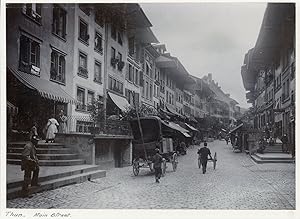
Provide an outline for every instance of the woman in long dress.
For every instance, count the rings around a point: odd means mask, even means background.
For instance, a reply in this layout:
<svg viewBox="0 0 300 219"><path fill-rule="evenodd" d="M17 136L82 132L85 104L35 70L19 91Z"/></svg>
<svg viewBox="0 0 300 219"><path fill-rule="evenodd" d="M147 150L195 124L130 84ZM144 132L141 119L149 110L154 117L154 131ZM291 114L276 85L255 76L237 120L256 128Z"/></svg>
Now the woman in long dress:
<svg viewBox="0 0 300 219"><path fill-rule="evenodd" d="M59 129L61 130L58 130L62 133L66 133L67 128L67 124L66 123L68 118L66 118L68 117L64 115L64 111L62 110L61 109L59 116L59 123L60 121Z"/></svg>
<svg viewBox="0 0 300 219"><path fill-rule="evenodd" d="M48 120L46 127L47 127L46 130L47 130L46 135L46 143L51 142L53 143L55 138L55 135L58 131L57 126L59 126L59 124L55 118L53 117L49 119Z"/></svg>

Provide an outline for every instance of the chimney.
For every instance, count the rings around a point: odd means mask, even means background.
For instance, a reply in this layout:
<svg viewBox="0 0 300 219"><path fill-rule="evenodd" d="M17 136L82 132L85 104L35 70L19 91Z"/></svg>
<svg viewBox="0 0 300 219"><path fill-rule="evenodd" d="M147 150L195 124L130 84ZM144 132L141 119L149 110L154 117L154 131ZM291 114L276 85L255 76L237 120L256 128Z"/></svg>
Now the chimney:
<svg viewBox="0 0 300 219"><path fill-rule="evenodd" d="M210 72L208 75L209 82L213 81L212 80L212 74Z"/></svg>

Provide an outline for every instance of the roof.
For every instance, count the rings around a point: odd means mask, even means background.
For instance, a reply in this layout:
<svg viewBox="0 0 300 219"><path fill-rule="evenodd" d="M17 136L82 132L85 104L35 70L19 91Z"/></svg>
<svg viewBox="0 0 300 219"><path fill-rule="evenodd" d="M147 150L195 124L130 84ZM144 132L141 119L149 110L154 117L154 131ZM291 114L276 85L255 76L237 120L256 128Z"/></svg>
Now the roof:
<svg viewBox="0 0 300 219"><path fill-rule="evenodd" d="M62 89L60 85L41 78L35 75L30 74L22 72L19 71L12 68L8 67L9 72L10 72L22 83L27 87L38 92L40 96L41 96L47 99L53 100L59 102L76 104L78 100L76 100L63 89Z"/></svg>

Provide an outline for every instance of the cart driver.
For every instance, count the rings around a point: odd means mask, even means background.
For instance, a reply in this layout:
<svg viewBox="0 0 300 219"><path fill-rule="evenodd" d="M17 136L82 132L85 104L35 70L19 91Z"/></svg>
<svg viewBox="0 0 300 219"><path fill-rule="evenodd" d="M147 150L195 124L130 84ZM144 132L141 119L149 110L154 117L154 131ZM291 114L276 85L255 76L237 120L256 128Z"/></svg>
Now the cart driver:
<svg viewBox="0 0 300 219"><path fill-rule="evenodd" d="M153 165L155 172L155 182L158 183L159 183L159 180L162 174L162 169L161 167L163 159L159 152L160 152L160 149L158 148L155 149L156 154L153 157Z"/></svg>
<svg viewBox="0 0 300 219"><path fill-rule="evenodd" d="M207 142L204 142L204 147L200 148L197 153L198 153L200 157L201 163L203 174L207 173L206 172L207 163L208 159L208 154L211 160L212 158L211 153L209 149L207 147Z"/></svg>

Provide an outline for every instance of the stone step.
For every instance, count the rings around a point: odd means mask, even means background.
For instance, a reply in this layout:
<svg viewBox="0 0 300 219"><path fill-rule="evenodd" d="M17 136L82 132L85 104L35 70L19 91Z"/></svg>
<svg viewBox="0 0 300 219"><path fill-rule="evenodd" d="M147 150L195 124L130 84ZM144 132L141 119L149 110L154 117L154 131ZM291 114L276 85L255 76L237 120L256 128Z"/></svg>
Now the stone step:
<svg viewBox="0 0 300 219"><path fill-rule="evenodd" d="M254 155L263 160L292 160L292 157L288 154L271 153L267 153L261 154L258 153Z"/></svg>
<svg viewBox="0 0 300 219"><path fill-rule="evenodd" d="M283 159L279 158L275 159L262 159L258 156L255 154L253 155L251 155L251 157L255 162L259 164L266 163L293 163L295 162L294 159L290 158L291 159Z"/></svg>
<svg viewBox="0 0 300 219"><path fill-rule="evenodd" d="M37 154L39 161L46 160L71 160L78 159L79 155L77 154ZM7 153L7 159L17 159L21 160L22 158L22 154L20 153Z"/></svg>
<svg viewBox="0 0 300 219"><path fill-rule="evenodd" d="M72 153L72 150L68 148L37 148L37 154L65 154ZM20 148L14 147L10 147L7 149L7 153L22 153L23 149L21 146Z"/></svg>
<svg viewBox="0 0 300 219"><path fill-rule="evenodd" d="M73 160L40 160L39 163L40 166L67 166L78 165L85 164L85 160L81 159L75 159ZM7 162L8 164L21 165L21 160L15 159L7 159Z"/></svg>
<svg viewBox="0 0 300 219"><path fill-rule="evenodd" d="M89 180L104 177L106 176L106 172L102 170L94 170L96 171L86 172L70 176L62 177L63 178L54 179L42 182L40 187L33 187L29 189L29 193L32 194L44 191L51 190L64 186L79 183ZM13 199L22 196L21 187L22 186L18 187L7 189L7 199Z"/></svg>
<svg viewBox="0 0 300 219"><path fill-rule="evenodd" d="M39 181L40 183L52 180L70 176L76 175L93 171L100 170L101 166L95 165L86 165L82 166L79 166L79 168L72 168L72 170L66 170L68 169L63 170L66 172L57 173L53 173L52 175L39 176ZM17 180L7 184L7 189L10 189L22 186L23 182L22 180ZM43 171L46 171L49 175L50 169L48 172L47 169ZM41 169L40 172L44 170L42 169Z"/></svg>
<svg viewBox="0 0 300 219"><path fill-rule="evenodd" d="M39 142L37 146L37 148L64 148L66 147L65 144L61 143L51 143ZM8 148L23 148L25 144L29 143L27 142L11 142L7 144Z"/></svg>

